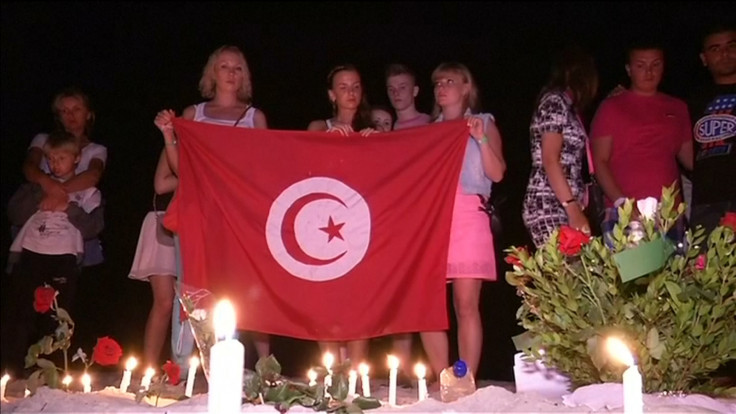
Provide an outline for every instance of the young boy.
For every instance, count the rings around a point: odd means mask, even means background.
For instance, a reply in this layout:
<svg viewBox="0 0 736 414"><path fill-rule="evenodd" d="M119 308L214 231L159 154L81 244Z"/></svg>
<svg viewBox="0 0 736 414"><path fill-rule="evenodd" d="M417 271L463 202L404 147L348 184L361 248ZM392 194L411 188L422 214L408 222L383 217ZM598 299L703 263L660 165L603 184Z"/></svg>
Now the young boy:
<svg viewBox="0 0 736 414"><path fill-rule="evenodd" d="M33 307L35 288L47 284L58 291L57 304L69 312L75 290L84 248L84 240L98 236L104 225L100 191L95 187L69 194L68 202L54 210L39 210L39 204L43 193L40 185L28 182L23 184L8 203L8 214L12 224L21 227L10 248L9 266L13 266L13 299L17 301L12 326L12 344L3 347L3 353L8 352L7 362L16 367L22 363L28 346L47 333L48 329L54 330L55 324L48 315L44 315L40 326L35 323L36 313ZM80 148L73 135L63 130L50 134L44 146L44 152L53 179L63 182L75 176L75 168L80 159Z"/></svg>

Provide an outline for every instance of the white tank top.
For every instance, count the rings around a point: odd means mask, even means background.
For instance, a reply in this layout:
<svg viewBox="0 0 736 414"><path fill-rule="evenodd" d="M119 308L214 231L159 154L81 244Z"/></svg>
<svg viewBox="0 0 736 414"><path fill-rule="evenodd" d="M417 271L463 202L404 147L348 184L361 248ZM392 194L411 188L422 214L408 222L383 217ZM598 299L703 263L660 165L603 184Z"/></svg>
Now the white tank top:
<svg viewBox="0 0 736 414"><path fill-rule="evenodd" d="M194 121L204 122L214 124L226 126L235 126L245 128L254 128L254 116L257 108L251 106L247 108L245 115L237 122L237 126L235 120L229 120L213 118L206 116L204 111L206 102L203 102L195 105L195 112Z"/></svg>

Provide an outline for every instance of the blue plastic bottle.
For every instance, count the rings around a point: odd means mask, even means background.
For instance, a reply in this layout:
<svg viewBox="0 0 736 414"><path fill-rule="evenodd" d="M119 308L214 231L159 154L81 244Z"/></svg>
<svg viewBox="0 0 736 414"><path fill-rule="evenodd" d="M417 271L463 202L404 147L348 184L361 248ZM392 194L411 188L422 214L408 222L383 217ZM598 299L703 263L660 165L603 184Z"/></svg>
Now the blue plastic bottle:
<svg viewBox="0 0 736 414"><path fill-rule="evenodd" d="M468 368L464 360L458 360L450 367L443 369L440 374L440 394L442 402L451 402L475 392L476 388L473 374Z"/></svg>

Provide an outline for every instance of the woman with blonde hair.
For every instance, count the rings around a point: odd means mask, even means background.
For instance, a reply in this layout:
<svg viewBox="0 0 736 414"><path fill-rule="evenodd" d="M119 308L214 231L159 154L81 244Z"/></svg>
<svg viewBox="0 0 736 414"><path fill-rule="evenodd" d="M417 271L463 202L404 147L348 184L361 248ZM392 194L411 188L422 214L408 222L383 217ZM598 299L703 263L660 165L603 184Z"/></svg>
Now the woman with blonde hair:
<svg viewBox="0 0 736 414"><path fill-rule="evenodd" d="M452 285L454 309L457 317L459 357L465 361L473 376L477 373L481 355L483 333L479 305L482 282L496 280L496 268L489 216L482 207L490 196L492 183L501 181L505 173L506 165L503 157L501 137L492 114L479 112L478 90L472 74L463 63L450 62L440 64L432 73L435 102L433 114L436 122L465 119L469 128L469 134L453 209L448 256L447 279ZM435 376L449 364L449 345L446 331L420 332L424 348Z"/></svg>
<svg viewBox="0 0 736 414"><path fill-rule="evenodd" d="M241 128L267 128L267 121L264 113L252 105L252 88L250 72L244 55L238 47L230 45L224 45L213 52L204 67L199 84L199 89L205 101L188 107L182 113L182 119ZM164 139L164 153L173 174L178 174L178 156L177 141L171 120L175 117L175 112L169 108L159 112L155 118L154 123L161 131ZM178 363L185 367L188 363L189 351L193 346L189 338L182 345L182 338L187 338L186 330L180 333L182 327L178 320L179 306L175 304L172 314L172 342L173 352ZM252 332L252 338L259 358L268 356L270 351L269 338L268 334ZM154 348L158 347L159 337L151 339ZM173 281L164 288L173 291ZM145 354L153 356L156 352L147 350ZM156 331L158 335L164 335L163 332ZM177 246L177 258L180 252Z"/></svg>

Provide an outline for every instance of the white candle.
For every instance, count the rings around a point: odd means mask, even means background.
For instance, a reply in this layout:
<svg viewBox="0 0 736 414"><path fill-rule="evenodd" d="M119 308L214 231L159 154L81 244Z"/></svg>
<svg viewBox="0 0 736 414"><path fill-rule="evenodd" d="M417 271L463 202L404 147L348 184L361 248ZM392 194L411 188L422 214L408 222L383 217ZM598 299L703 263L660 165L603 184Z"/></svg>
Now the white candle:
<svg viewBox="0 0 736 414"><path fill-rule="evenodd" d="M426 375L426 367L420 363L416 363L414 370L416 375L418 379L418 401L421 401L427 398L428 393L426 381L425 377Z"/></svg>
<svg viewBox="0 0 736 414"><path fill-rule="evenodd" d="M67 374L63 379L62 382L66 391L68 391L68 388L71 383L73 380L72 376Z"/></svg>
<svg viewBox="0 0 736 414"><path fill-rule="evenodd" d="M7 401L5 397L6 390L6 386L10 379L10 376L6 373L0 380L0 400L5 401Z"/></svg>
<svg viewBox="0 0 736 414"><path fill-rule="evenodd" d="M81 381L83 386L83 392L86 393L90 393L91 391L91 379L90 374L86 373L81 377Z"/></svg>
<svg viewBox="0 0 736 414"><path fill-rule="evenodd" d="M309 369L307 373L307 376L309 380L309 386L314 386L316 385L317 373L313 369Z"/></svg>
<svg viewBox="0 0 736 414"><path fill-rule="evenodd" d="M349 373L348 391L348 395L353 396L356 394L357 382L357 372L354 370L350 370Z"/></svg>
<svg viewBox="0 0 736 414"><path fill-rule="evenodd" d="M193 394L193 389L195 380L196 372L200 364L199 357L194 356L190 359L189 364L188 374L187 378L185 392L185 396L191 398Z"/></svg>
<svg viewBox="0 0 736 414"><path fill-rule="evenodd" d="M364 397L370 397L371 395L370 389L370 385L368 373L369 373L369 366L365 363L361 363L359 366L359 372L361 376L362 393Z"/></svg>
<svg viewBox="0 0 736 414"><path fill-rule="evenodd" d="M228 414L241 413L244 358L244 346L235 337L236 320L234 308L228 300L222 300L216 305L213 318L216 342L210 350L210 367L208 401L208 409L210 414Z"/></svg>
<svg viewBox="0 0 736 414"><path fill-rule="evenodd" d="M324 384L326 389L332 385L332 373L331 368L334 362L334 356L330 352L326 352L323 357L323 364L327 370L327 374L324 379Z"/></svg>
<svg viewBox="0 0 736 414"><path fill-rule="evenodd" d="M396 405L397 379L399 360L398 358L392 355L388 355L389 375L389 392L388 401L389 405Z"/></svg>
<svg viewBox="0 0 736 414"><path fill-rule="evenodd" d="M130 384L131 380L132 372L137 365L137 361L135 357L130 357L127 361L121 382L119 388L120 392L126 392Z"/></svg>
<svg viewBox="0 0 736 414"><path fill-rule="evenodd" d="M628 366L626 370L623 374L623 388L624 410L624 414L641 414L643 411L643 397L642 392L643 384L641 376L632 354L623 342L617 338L609 338L607 342L608 349L616 359Z"/></svg>
<svg viewBox="0 0 736 414"><path fill-rule="evenodd" d="M146 369L144 376L141 381L141 387L145 389L146 391L149 390L152 378L155 373L155 370L151 367L150 367Z"/></svg>

